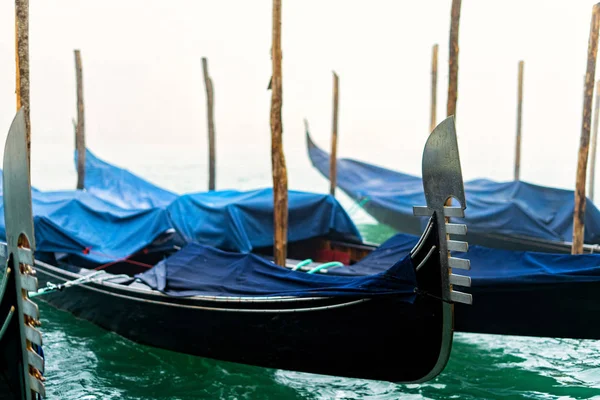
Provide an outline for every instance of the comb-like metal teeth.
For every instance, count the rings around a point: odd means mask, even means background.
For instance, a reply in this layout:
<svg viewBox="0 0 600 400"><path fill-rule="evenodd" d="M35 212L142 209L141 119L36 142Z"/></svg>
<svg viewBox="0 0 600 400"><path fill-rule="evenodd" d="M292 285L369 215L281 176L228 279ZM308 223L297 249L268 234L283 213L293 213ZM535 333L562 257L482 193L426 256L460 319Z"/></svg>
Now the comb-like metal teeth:
<svg viewBox="0 0 600 400"><path fill-rule="evenodd" d="M455 217L464 218L464 211L462 208L458 207L444 206L444 217ZM413 206L413 215L418 217L427 216L431 216L434 211L426 206Z"/></svg>
<svg viewBox="0 0 600 400"><path fill-rule="evenodd" d="M30 265L34 265L33 254L31 250L27 248L20 247L19 246L18 251L19 262L25 264Z"/></svg>
<svg viewBox="0 0 600 400"><path fill-rule="evenodd" d="M21 286L21 288L26 290L29 292L36 292L38 288L38 285L37 278L31 275L27 274L20 274Z"/></svg>
<svg viewBox="0 0 600 400"><path fill-rule="evenodd" d="M27 352L29 365L33 367L42 373L44 372L44 360L41 356L36 353L31 349L28 349Z"/></svg>
<svg viewBox="0 0 600 400"><path fill-rule="evenodd" d="M468 243L463 241L452 240L448 240L447 243L447 247L449 251L454 251L467 252L468 250Z"/></svg>
<svg viewBox="0 0 600 400"><path fill-rule="evenodd" d="M413 215L419 217L428 217L432 215L433 211L429 208L426 206L413 206Z"/></svg>
<svg viewBox="0 0 600 400"><path fill-rule="evenodd" d="M465 293L452 290L450 292L450 300L456 303L461 303L471 305L472 303L472 295L470 294Z"/></svg>
<svg viewBox="0 0 600 400"><path fill-rule="evenodd" d="M466 235L467 233L467 225L463 224L446 223L446 232L447 234Z"/></svg>
<svg viewBox="0 0 600 400"><path fill-rule="evenodd" d="M464 217L464 211L461 207L457 207L445 206L444 209L444 216L447 217L457 217L461 218Z"/></svg>
<svg viewBox="0 0 600 400"><path fill-rule="evenodd" d="M39 346L42 346L42 337L40 332L35 328L28 325L26 325L25 328L25 332L27 340Z"/></svg>
<svg viewBox="0 0 600 400"><path fill-rule="evenodd" d="M449 276L449 280L451 284L464 287L470 287L471 285L471 278L467 276L452 274L452 272Z"/></svg>
<svg viewBox="0 0 600 400"><path fill-rule="evenodd" d="M462 259L454 257L449 257L448 259L450 267L465 270L470 270L470 260L466 259Z"/></svg>
<svg viewBox="0 0 600 400"><path fill-rule="evenodd" d="M29 378L30 387L32 390L38 393L43 397L47 397L45 395L45 388L43 382L34 376L30 374L30 380Z"/></svg>
<svg viewBox="0 0 600 400"><path fill-rule="evenodd" d="M27 298L24 298L22 302L23 306L23 312L24 314L29 316L36 320L39 320L39 310L37 305Z"/></svg>

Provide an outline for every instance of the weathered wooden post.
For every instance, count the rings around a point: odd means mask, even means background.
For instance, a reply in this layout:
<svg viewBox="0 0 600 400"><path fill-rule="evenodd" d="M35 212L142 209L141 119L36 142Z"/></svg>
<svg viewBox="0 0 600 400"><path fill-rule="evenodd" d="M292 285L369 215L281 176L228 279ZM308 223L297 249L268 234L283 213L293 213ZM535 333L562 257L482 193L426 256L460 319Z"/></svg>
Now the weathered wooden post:
<svg viewBox="0 0 600 400"><path fill-rule="evenodd" d="M600 80L596 82L596 100L594 114L592 131L591 150L590 170L589 187L588 189L589 193L589 198L594 202L595 184L595 172L596 164L597 142L598 127L600 107Z"/></svg>
<svg viewBox="0 0 600 400"><path fill-rule="evenodd" d="M332 138L330 164L330 194L335 197L335 191L337 183L337 146L338 124L338 111L339 97L338 93L339 87L339 78L337 74L333 71L333 105L332 128Z"/></svg>
<svg viewBox="0 0 600 400"><path fill-rule="evenodd" d="M16 63L16 105L18 110L22 107L24 111L25 122L27 135L26 136L28 155L30 161L31 137L30 106L30 82L29 59L29 0L15 0L15 41Z"/></svg>
<svg viewBox="0 0 600 400"><path fill-rule="evenodd" d="M436 126L437 96L437 78L438 56L438 44L434 44L432 50L431 80L431 96L430 119L430 125L429 134L433 131Z"/></svg>
<svg viewBox="0 0 600 400"><path fill-rule="evenodd" d="M85 156L86 152L85 137L85 121L84 110L83 89L82 64L80 50L74 50L76 74L77 92L77 114L76 137L75 144L76 142L77 158L77 189L80 190L84 189L85 175Z"/></svg>
<svg viewBox="0 0 600 400"><path fill-rule="evenodd" d="M461 0L453 0L451 10L451 24L449 44L449 79L447 105L447 116L454 115L456 121L457 94L458 76L458 62L459 48L458 41L461 4Z"/></svg>
<svg viewBox="0 0 600 400"><path fill-rule="evenodd" d="M600 2L593 7L588 46L588 54L584 95L584 100L582 124L577 170L575 196L573 228L573 235L572 254L580 254L583 252L584 236L584 223L586 204L586 195L585 191L586 181L586 172L588 159L590 132L593 92L595 77L596 60L598 47L598 31L600 24Z"/></svg>
<svg viewBox="0 0 600 400"><path fill-rule="evenodd" d="M288 192L286 163L283 151L281 109L282 111L282 61L281 38L281 0L273 0L272 31L272 83L271 88L272 94L270 120L272 139L272 164L274 207L274 262L281 266L285 266L286 261L288 210Z"/></svg>
<svg viewBox="0 0 600 400"><path fill-rule="evenodd" d="M203 57L202 60L203 71L207 100L207 117L208 133L209 155L209 191L215 191L216 182L215 184L216 177L215 162L216 158L215 149L215 139L214 116L213 108L214 106L214 94L213 83L208 73L207 59Z"/></svg>
<svg viewBox="0 0 600 400"><path fill-rule="evenodd" d="M518 83L517 116L516 141L515 159L514 176L515 181L520 181L520 170L521 148L522 117L522 110L523 88L523 83L524 61L519 61L518 68Z"/></svg>

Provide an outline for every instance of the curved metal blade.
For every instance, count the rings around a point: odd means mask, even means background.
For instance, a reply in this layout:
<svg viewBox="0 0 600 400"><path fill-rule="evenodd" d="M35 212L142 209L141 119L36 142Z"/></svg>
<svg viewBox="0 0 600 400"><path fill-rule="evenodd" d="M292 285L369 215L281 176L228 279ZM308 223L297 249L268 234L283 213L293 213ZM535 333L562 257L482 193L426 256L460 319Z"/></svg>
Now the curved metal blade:
<svg viewBox="0 0 600 400"><path fill-rule="evenodd" d="M18 317L22 355L22 381L24 398L28 400L37 398L37 394L44 396L45 392L42 375L44 371L44 359L37 353L36 348L41 349L41 336L35 328L39 323L39 311L36 304L29 300L26 292L37 290L37 281L33 267L33 252L35 248L32 207L29 160L26 138L27 133L24 114L22 108L17 113L10 127L4 151L3 174L3 196L6 236L8 245L7 258L12 261L12 269L15 273L14 283L16 296L15 303Z"/></svg>
<svg viewBox="0 0 600 400"><path fill-rule="evenodd" d="M429 136L424 149L422 165L423 184L427 207L415 207L414 211L415 215L420 216L434 215L437 221L439 238L447 238L440 241L440 256L442 291L442 297L445 301L472 304L472 295L453 290L452 285L463 286L470 286L470 280L465 277L453 274L451 267L466 269L470 267L468 261L450 257L449 251L468 251L468 243L449 239L448 234L466 234L467 229L466 225L449 224L448 217L464 217L464 211L467 206L465 196L454 118L450 116L440 123ZM449 201L452 197L461 203L458 207L450 206Z"/></svg>
<svg viewBox="0 0 600 400"><path fill-rule="evenodd" d="M443 207L449 197L452 197L459 201L463 210L466 208L466 203L456 133L454 121L454 117L450 116L440 123L429 136L424 151L422 161L422 168L423 184L428 208L443 210Z"/></svg>
<svg viewBox="0 0 600 400"><path fill-rule="evenodd" d="M32 215L32 207L29 163L26 139L26 128L23 110L21 109L17 113L11 125L4 149L3 174L3 189L5 222L7 234L7 243L12 253L17 250L19 238L22 234L27 238L30 250L35 251L34 233Z"/></svg>

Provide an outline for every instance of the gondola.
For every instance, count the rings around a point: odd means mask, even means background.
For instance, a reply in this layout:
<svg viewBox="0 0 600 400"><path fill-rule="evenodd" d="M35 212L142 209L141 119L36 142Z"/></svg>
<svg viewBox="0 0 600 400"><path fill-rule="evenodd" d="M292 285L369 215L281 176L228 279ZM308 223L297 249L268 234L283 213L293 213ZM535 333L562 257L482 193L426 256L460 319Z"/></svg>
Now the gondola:
<svg viewBox="0 0 600 400"><path fill-rule="evenodd" d="M471 244L507 250L571 254L571 246L574 199L573 191L544 187L521 181L507 182L497 182L485 179L476 179L465 183L465 189L471 208L468 216L464 220L455 219L470 226L466 239ZM338 159L337 164L337 186L378 222L385 224L402 233L420 235L423 221L412 215L409 205L423 198L421 178L352 159ZM585 253L600 253L600 211L588 200L585 218ZM306 125L307 150L311 163L324 177L329 178L330 155L314 144Z"/></svg>
<svg viewBox="0 0 600 400"><path fill-rule="evenodd" d="M414 208L418 214L430 217L419 242L407 257L393 261L382 273L363 276L334 276L291 271L272 264L267 250L262 254L229 253L209 246L192 243L175 252L140 252L126 262L116 262L100 270L58 260L36 260L35 268L41 285L46 285L42 299L53 305L139 343L193 355L265 367L331 375L398 382L421 382L434 378L443 370L448 360L452 344L454 303L471 303L471 295L454 290L452 285L469 286L469 278L451 273L451 268L468 268L468 261L448 256L448 250L467 247L466 243L447 239L448 230L464 230L461 226L447 223L447 216L463 215L466 206L453 118L447 118L430 136L423 154L423 171L427 206ZM315 240L301 244L295 252L303 252L305 258L313 257L325 245ZM354 254L360 264L361 245L346 242L344 251ZM168 257L149 270L136 266L160 259L161 255ZM450 196L461 202L459 207L444 206Z"/></svg>
<svg viewBox="0 0 600 400"><path fill-rule="evenodd" d="M21 400L33 400L45 395L43 380L44 364L41 333L36 328L39 324L39 312L36 304L28 298L28 291L37 291L37 281L33 273L33 252L35 248L31 207L31 193L29 181L29 168L25 133L25 122L23 111L19 111L14 119L10 128L4 152L3 177L3 201L5 230L8 244L0 244L0 399Z"/></svg>

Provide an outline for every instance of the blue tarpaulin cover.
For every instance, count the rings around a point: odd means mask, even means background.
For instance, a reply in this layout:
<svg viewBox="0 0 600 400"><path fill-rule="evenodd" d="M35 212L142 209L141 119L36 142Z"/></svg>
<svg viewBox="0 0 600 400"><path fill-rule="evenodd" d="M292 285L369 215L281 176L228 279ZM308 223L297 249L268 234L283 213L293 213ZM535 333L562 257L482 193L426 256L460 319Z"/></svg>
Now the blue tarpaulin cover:
<svg viewBox="0 0 600 400"><path fill-rule="evenodd" d="M408 302L412 302L415 296L416 278L411 257L396 259L378 274L363 276L335 276L308 274L283 268L253 254L228 253L211 247L197 244L190 244L181 250L149 270L136 276L149 286L171 296L190 296L199 295L247 297L253 296L361 296L396 295Z"/></svg>
<svg viewBox="0 0 600 400"><path fill-rule="evenodd" d="M88 152L86 156L86 191L74 191L47 192L34 190L32 196L37 252L73 254L95 263L103 263L127 257L143 249L168 230L173 229L177 232L176 238L185 242L197 242L234 251L248 252L257 247L273 245L273 197L271 188L246 192L230 191L219 191L178 196L154 185L129 172L104 162ZM337 235L360 239L360 234L348 215L334 198L328 195L289 191L289 242L325 235ZM5 235L4 217L3 210L0 214L0 239Z"/></svg>
<svg viewBox="0 0 600 400"><path fill-rule="evenodd" d="M197 242L226 250L248 252L257 247L264 247L273 245L273 189L260 189L249 191L226 190L188 194L179 196L154 185L130 172L110 164L100 159L88 150L86 154L86 168L85 187L88 192L123 208L139 210L153 207L166 209L172 225L186 242ZM289 208L288 241L292 242L327 235L337 235L349 238L361 239L360 233L346 212L332 196L298 191L289 191L288 196Z"/></svg>
<svg viewBox="0 0 600 400"><path fill-rule="evenodd" d="M494 249L478 246L469 246L469 251L465 253L454 253L454 257L470 259L471 271L460 271L459 274L470 276L472 280L472 287L487 288L485 289L519 287L529 284L535 285L546 284L584 282L600 282L600 254L586 254L582 255L556 254L516 251ZM385 270L390 263L405 257L417 243L418 237L405 234L398 234L389 239L376 250L360 262L349 267L332 269L328 274L374 274Z"/></svg>
<svg viewBox="0 0 600 400"><path fill-rule="evenodd" d="M157 208L141 210L132 210L124 209L84 191L62 191L60 192L32 192L32 200L36 248L38 252L74 254L93 262L102 263L126 257L146 247L172 226L166 210ZM4 208L0 212L0 239L5 240Z"/></svg>
<svg viewBox="0 0 600 400"><path fill-rule="evenodd" d="M230 190L181 195L167 207L173 225L187 242L196 242L227 250L248 252L255 248L271 246L273 242L273 189L260 189L244 192ZM289 216L288 221L288 241L292 242L325 235L337 235L360 240L360 234L351 219L333 196L295 191L288 191Z"/></svg>
<svg viewBox="0 0 600 400"><path fill-rule="evenodd" d="M574 191L539 186L520 181L506 182L496 182L484 179L477 179L465 183L465 193L468 205L465 219L452 219L459 223L466 223L470 233L494 233L503 235L526 236L553 241L570 242L572 238L574 201ZM350 159L339 159L337 163L337 185L354 199L387 211L391 215L411 217L414 205L425 205L425 201L421 178L409 175ZM600 243L600 211L588 199L585 218L585 243ZM309 142L309 156L313 164L324 176L329 177L329 154Z"/></svg>
<svg viewBox="0 0 600 400"><path fill-rule="evenodd" d="M155 185L122 168L117 167L104 161L97 157L90 151L86 149L85 168L85 179L84 186L86 190L100 198L111 202L123 208L138 209L145 209L155 207L164 207L171 203L178 195ZM77 152L75 152L75 163L77 163Z"/></svg>

